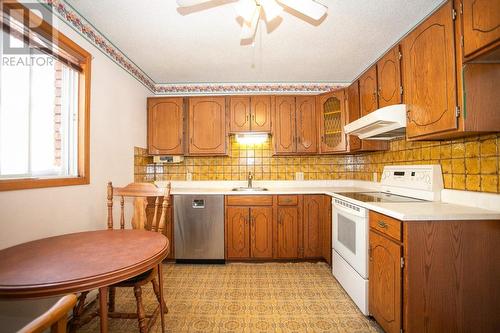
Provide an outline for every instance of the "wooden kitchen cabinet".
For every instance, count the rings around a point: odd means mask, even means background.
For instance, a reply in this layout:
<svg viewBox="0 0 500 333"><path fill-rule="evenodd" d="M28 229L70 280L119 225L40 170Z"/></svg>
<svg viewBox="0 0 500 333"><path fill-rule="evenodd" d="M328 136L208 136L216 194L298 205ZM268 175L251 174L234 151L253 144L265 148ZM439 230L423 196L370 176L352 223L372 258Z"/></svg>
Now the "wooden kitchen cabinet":
<svg viewBox="0 0 500 333"><path fill-rule="evenodd" d="M359 79L360 103L361 116L364 116L378 109L378 101L377 94L378 96L377 75L377 67L378 66L374 65L364 73Z"/></svg>
<svg viewBox="0 0 500 333"><path fill-rule="evenodd" d="M323 258L331 266L331 248L332 236L331 197L326 195L303 195L303 208L302 212L303 220L303 258L310 259Z"/></svg>
<svg viewBox="0 0 500 333"><path fill-rule="evenodd" d="M498 48L500 45L500 1L496 0L462 0L463 32L463 48L465 57L470 58L490 51L495 49L493 56L487 57L487 59L500 61L500 51Z"/></svg>
<svg viewBox="0 0 500 333"><path fill-rule="evenodd" d="M453 3L450 1L437 11L410 33L402 42L404 88L405 92L405 103L408 107L407 114L407 138L415 138L429 134L453 130L457 129L458 124L457 117L457 82L455 68L455 52L454 23L452 15Z"/></svg>
<svg viewBox="0 0 500 333"><path fill-rule="evenodd" d="M273 138L275 154L285 155L302 154L311 154L317 152L317 136L316 121L315 96L276 96L273 126Z"/></svg>
<svg viewBox="0 0 500 333"><path fill-rule="evenodd" d="M297 153L317 153L317 134L315 102L315 96L298 96L296 100L296 149Z"/></svg>
<svg viewBox="0 0 500 333"><path fill-rule="evenodd" d="M272 225L273 213L273 207L252 207L250 210L250 257L257 259L263 259L272 258L273 254Z"/></svg>
<svg viewBox="0 0 500 333"><path fill-rule="evenodd" d="M230 133L249 132L271 132L271 114L272 100L270 96L239 96L230 98Z"/></svg>
<svg viewBox="0 0 500 333"><path fill-rule="evenodd" d="M407 36L401 43L404 87L404 99L407 106L407 140L446 139L500 131L500 114L498 110L500 103L496 92L500 83L500 63L478 63L462 64L463 54L460 44L460 37L462 15L458 15L453 5L460 6L459 1L448 1Z"/></svg>
<svg viewBox="0 0 500 333"><path fill-rule="evenodd" d="M277 96L273 124L273 139L276 154L290 154L296 152L295 137L296 139L296 126L295 97L289 96Z"/></svg>
<svg viewBox="0 0 500 333"><path fill-rule="evenodd" d="M250 223L249 225L250 208L246 207L226 207L226 255L227 259L237 259L239 258L244 259L250 257Z"/></svg>
<svg viewBox="0 0 500 333"><path fill-rule="evenodd" d="M399 333L401 327L401 291L402 279L401 256L401 244L370 229L369 236L369 274L370 278L369 289L369 311L386 333Z"/></svg>
<svg viewBox="0 0 500 333"><path fill-rule="evenodd" d="M230 133L246 132L250 131L250 97L230 97Z"/></svg>
<svg viewBox="0 0 500 333"><path fill-rule="evenodd" d="M400 64L401 54L399 48L399 44L387 52L377 63L377 84L378 88L377 92L378 108L380 108L391 105L402 103L402 99L403 89L401 79L401 73Z"/></svg>
<svg viewBox="0 0 500 333"><path fill-rule="evenodd" d="M225 219L226 231L226 259L246 260L251 259L272 259L273 255L273 217L272 196L226 196L226 215Z"/></svg>
<svg viewBox="0 0 500 333"><path fill-rule="evenodd" d="M497 247L500 242L499 220L402 221L371 211L369 215L369 312L387 333L404 331L409 333L432 332L499 332L500 322L498 315L497 301L500 296L500 291L496 286L500 278L500 254Z"/></svg>
<svg viewBox="0 0 500 333"><path fill-rule="evenodd" d="M178 98L155 98L147 98L147 135L148 153L152 155L179 155L184 153L183 144L183 123L184 105L182 97Z"/></svg>
<svg viewBox="0 0 500 333"><path fill-rule="evenodd" d="M273 100L271 96L252 96L250 100L251 111L250 120L250 130L257 132L271 132L271 113Z"/></svg>
<svg viewBox="0 0 500 333"><path fill-rule="evenodd" d="M322 233L321 242L321 251L323 259L331 266L332 264L332 198L328 195L323 195L323 204L321 226L321 235Z"/></svg>
<svg viewBox="0 0 500 333"><path fill-rule="evenodd" d="M346 152L347 146L346 136L344 130L344 126L346 123L346 104L344 89L324 94L318 95L319 121L320 154L324 154Z"/></svg>
<svg viewBox="0 0 500 333"><path fill-rule="evenodd" d="M219 155L225 155L227 143L226 128L226 110L224 97L190 97L189 101L188 126L189 139L188 150L189 155L194 156Z"/></svg>
<svg viewBox="0 0 500 333"><path fill-rule="evenodd" d="M276 233L276 252L275 257L279 259L295 259L299 257L299 228L300 208L297 206L278 206L277 210Z"/></svg>
<svg viewBox="0 0 500 333"><path fill-rule="evenodd" d="M324 195L305 195L303 199L303 238L304 258L317 258L322 257L323 247L322 241L324 236L328 236L322 233L323 221L325 213L323 212L329 208L324 206Z"/></svg>
<svg viewBox="0 0 500 333"><path fill-rule="evenodd" d="M388 142L380 140L360 140L357 136L353 135L347 135L347 152L355 152L378 151L388 150ZM360 118L361 116L360 112L359 99L359 82L355 80L346 90L347 105L346 118L346 124L350 123Z"/></svg>
<svg viewBox="0 0 500 333"><path fill-rule="evenodd" d="M275 249L274 258L279 259L296 259L303 256L302 237L302 211L303 197L300 195L277 195L277 205L275 223Z"/></svg>

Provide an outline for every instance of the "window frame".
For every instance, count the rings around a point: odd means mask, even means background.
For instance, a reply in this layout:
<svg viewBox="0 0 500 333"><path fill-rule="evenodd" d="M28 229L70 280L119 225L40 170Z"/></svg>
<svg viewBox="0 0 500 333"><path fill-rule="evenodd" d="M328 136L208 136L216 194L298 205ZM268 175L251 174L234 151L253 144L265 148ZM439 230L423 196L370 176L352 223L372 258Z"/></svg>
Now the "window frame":
<svg viewBox="0 0 500 333"><path fill-rule="evenodd" d="M9 1L2 1L2 11L10 10L10 13L17 13L9 9L21 9L24 17L14 17L22 22L30 22L32 27L31 31L43 37L56 43L58 47L78 59L81 70L79 74L78 97L78 117L77 170L78 176L66 177L50 177L42 178L30 177L26 178L0 179L0 191L41 188L80 185L85 185L90 183L90 101L91 67L92 55L58 30L35 14L23 5L15 0Z"/></svg>

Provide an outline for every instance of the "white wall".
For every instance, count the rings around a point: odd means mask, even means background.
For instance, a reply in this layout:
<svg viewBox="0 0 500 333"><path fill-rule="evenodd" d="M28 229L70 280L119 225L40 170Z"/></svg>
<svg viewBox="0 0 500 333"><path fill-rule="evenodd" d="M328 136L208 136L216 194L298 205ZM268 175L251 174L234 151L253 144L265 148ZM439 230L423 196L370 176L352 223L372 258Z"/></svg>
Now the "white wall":
<svg viewBox="0 0 500 333"><path fill-rule="evenodd" d="M91 105L90 184L86 185L0 192L0 249L31 240L59 234L96 229L106 228L106 184L109 179L116 185L121 186L133 181L133 146L146 146L146 97L151 94L145 87L67 25L57 20L53 25L93 55L91 79Z"/></svg>

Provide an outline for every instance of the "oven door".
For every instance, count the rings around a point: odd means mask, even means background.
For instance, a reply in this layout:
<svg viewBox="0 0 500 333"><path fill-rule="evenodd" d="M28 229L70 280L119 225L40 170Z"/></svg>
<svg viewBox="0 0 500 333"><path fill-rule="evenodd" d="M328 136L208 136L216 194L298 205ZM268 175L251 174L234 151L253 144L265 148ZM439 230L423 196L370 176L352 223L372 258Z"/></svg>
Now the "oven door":
<svg viewBox="0 0 500 333"><path fill-rule="evenodd" d="M334 202L332 215L333 219L332 237L333 241L333 249L344 258L353 269L362 277L368 279L368 264L367 260L368 254L368 213L366 209L349 204L348 205L356 208L356 212L352 208L347 208L341 205L344 202Z"/></svg>

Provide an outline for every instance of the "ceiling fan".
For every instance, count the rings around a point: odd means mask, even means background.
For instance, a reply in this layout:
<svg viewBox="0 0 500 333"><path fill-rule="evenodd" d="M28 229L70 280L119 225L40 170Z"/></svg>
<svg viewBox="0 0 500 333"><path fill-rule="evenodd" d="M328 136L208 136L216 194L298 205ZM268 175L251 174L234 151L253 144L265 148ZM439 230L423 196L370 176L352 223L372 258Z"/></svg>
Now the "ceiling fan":
<svg viewBox="0 0 500 333"><path fill-rule="evenodd" d="M264 13L266 21L269 22L278 17L281 13L284 6L292 9L316 21L320 20L327 13L327 7L313 0L239 0L236 9L238 15L242 17L244 21L240 37L243 40L253 39L255 35L261 14L261 10ZM177 0L177 4L181 7L189 7L198 5L209 2L214 0Z"/></svg>

